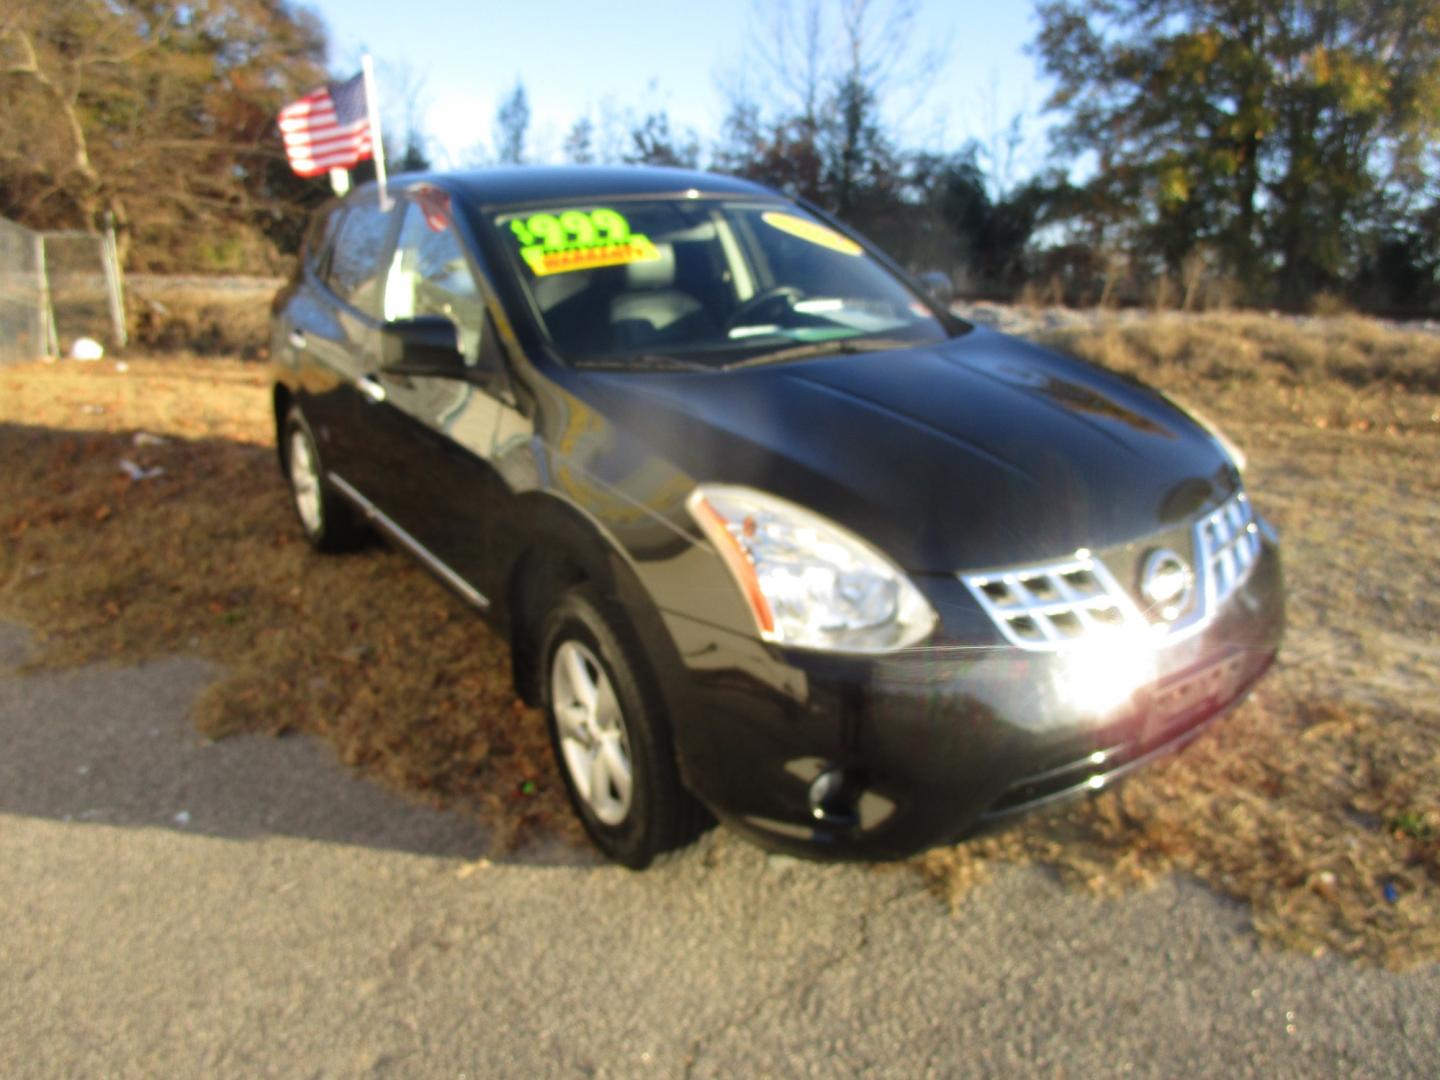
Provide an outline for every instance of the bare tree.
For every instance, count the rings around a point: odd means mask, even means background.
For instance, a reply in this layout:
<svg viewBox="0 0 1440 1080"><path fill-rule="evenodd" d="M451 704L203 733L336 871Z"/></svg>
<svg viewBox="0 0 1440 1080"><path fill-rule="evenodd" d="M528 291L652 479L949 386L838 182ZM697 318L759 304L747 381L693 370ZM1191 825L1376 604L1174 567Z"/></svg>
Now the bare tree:
<svg viewBox="0 0 1440 1080"><path fill-rule="evenodd" d="M426 88L426 76L406 61L380 63L377 78L382 113L381 123L388 160L393 161L394 172L420 171L430 167L430 138L425 129L424 117L430 103Z"/></svg>
<svg viewBox="0 0 1440 1080"><path fill-rule="evenodd" d="M1002 107L997 73L992 69L988 83L979 100L979 120L976 126L978 133L970 140L979 161L984 167L991 196L997 203L1008 199L1020 183L1023 175L1030 173L1037 153L1034 142L1026 130L1031 116L1025 107L1011 113L1007 119L1002 119Z"/></svg>
<svg viewBox="0 0 1440 1080"><path fill-rule="evenodd" d="M763 0L752 0L752 19L765 30L753 37L752 44L766 78L779 90L784 110L797 116L803 124L817 127L831 75L824 34L824 6L821 0L804 0L800 3L789 0L767 3Z"/></svg>
<svg viewBox="0 0 1440 1080"><path fill-rule="evenodd" d="M631 146L631 129L633 118L629 111L620 107L613 97L607 96L601 100L597 112L595 143L595 157L597 163L611 165L623 162Z"/></svg>
<svg viewBox="0 0 1440 1080"><path fill-rule="evenodd" d="M948 39L922 44L918 36L918 0L752 0L752 20L761 31L753 36L747 48L759 60L758 71L748 67L743 75L722 75L721 88L729 100L733 89L753 89L750 79L760 79L766 99L780 102L780 111L819 127L838 87L848 80L865 86L877 101L893 103L897 114L909 116L921 107L946 59Z"/></svg>
<svg viewBox="0 0 1440 1080"><path fill-rule="evenodd" d="M587 115L581 115L572 125L564 140L563 149L566 161L573 164L592 164L595 160L594 135L594 123Z"/></svg>
<svg viewBox="0 0 1440 1080"><path fill-rule="evenodd" d="M826 202L842 214L851 214L866 189L895 182L893 147L897 133L918 110L944 60L941 45L919 43L917 0L753 0L754 25L759 29L748 48L759 62L743 72L723 73L718 83L729 104L718 160L726 167Z"/></svg>
<svg viewBox="0 0 1440 1080"><path fill-rule="evenodd" d="M700 142L694 130L672 128L668 110L662 107L630 119L631 147L623 156L625 163L694 168L698 166L700 154Z"/></svg>

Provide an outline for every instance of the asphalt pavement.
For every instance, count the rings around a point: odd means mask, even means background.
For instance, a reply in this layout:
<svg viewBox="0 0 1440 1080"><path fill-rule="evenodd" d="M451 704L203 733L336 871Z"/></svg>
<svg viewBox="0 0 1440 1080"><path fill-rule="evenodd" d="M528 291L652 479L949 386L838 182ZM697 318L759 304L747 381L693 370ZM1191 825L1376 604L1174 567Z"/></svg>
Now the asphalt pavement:
<svg viewBox="0 0 1440 1080"><path fill-rule="evenodd" d="M813 864L769 856L720 831L643 875L599 864L586 852L560 848L484 863L485 840L461 814L438 812L383 790L335 762L325 746L303 737L202 740L187 718L191 701L219 672L196 659L19 675L27 638L19 626L0 625L0 1076L226 1077L753 1076L1440 1076L1440 966L1398 975L1334 957L1315 959L1264 947L1250 930L1245 910L1184 879L1111 901L1069 891L1043 869L1009 869L974 891L954 917L905 868Z"/></svg>

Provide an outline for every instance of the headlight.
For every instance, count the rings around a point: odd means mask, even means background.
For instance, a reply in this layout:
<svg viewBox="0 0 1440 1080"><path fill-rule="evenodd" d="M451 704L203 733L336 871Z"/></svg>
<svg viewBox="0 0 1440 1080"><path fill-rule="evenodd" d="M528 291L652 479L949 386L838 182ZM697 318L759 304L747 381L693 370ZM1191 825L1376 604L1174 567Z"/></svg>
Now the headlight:
<svg viewBox="0 0 1440 1080"><path fill-rule="evenodd" d="M1207 432L1224 453L1228 456L1239 472L1244 473L1248 463L1246 455L1221 429L1208 415L1166 392L1165 396L1171 403L1184 412Z"/></svg>
<svg viewBox="0 0 1440 1080"><path fill-rule="evenodd" d="M831 522L789 502L746 488L703 484L689 498L687 508L723 558L745 596L763 639L790 646L837 652L876 653L902 648L927 636L936 624L935 612L902 571L869 544Z"/></svg>

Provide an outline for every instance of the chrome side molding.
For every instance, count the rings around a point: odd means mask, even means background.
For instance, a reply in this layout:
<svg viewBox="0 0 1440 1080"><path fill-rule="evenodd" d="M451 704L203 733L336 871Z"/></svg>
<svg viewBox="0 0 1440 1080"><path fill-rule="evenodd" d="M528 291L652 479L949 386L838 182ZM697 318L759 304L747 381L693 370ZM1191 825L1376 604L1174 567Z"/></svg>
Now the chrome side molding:
<svg viewBox="0 0 1440 1080"><path fill-rule="evenodd" d="M342 477L330 471L326 479L367 518L397 543L418 559L432 572L474 606L482 611L488 609L490 601L449 566L437 557L415 538L390 518Z"/></svg>

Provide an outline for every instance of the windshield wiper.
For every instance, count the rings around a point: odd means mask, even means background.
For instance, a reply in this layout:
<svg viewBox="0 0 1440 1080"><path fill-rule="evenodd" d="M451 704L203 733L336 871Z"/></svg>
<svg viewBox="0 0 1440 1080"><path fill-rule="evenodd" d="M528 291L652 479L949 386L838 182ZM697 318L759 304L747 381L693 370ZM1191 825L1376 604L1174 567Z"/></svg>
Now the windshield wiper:
<svg viewBox="0 0 1440 1080"><path fill-rule="evenodd" d="M576 360L574 365L579 368L613 370L668 370L715 371L715 366L666 354L634 354L621 357L607 357Z"/></svg>
<svg viewBox="0 0 1440 1080"><path fill-rule="evenodd" d="M851 355L906 347L910 343L892 340L853 337L820 341L760 354L725 366L723 370L731 370L817 356L836 355Z"/></svg>

